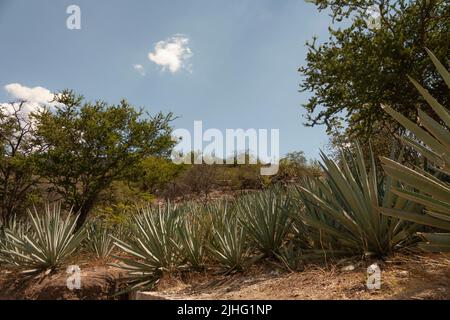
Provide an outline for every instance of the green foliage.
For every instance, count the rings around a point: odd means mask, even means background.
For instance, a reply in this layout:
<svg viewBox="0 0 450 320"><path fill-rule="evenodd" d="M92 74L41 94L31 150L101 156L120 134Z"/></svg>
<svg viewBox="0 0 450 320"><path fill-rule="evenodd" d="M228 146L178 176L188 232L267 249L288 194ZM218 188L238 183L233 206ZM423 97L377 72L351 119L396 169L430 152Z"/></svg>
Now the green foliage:
<svg viewBox="0 0 450 320"><path fill-rule="evenodd" d="M217 172L216 177L217 185L225 189L232 190L261 189L261 188L265 182L263 177L260 173L260 165L240 164L242 165L216 165Z"/></svg>
<svg viewBox="0 0 450 320"><path fill-rule="evenodd" d="M39 200L38 193L39 178L36 174L36 161L38 153L43 149L35 140L35 129L32 122L26 113L26 106L24 102L16 102L18 103L0 104L0 224L5 223L17 215L24 213L26 209L34 199L35 203Z"/></svg>
<svg viewBox="0 0 450 320"><path fill-rule="evenodd" d="M130 236L126 239L119 239L115 236L115 245L123 250L128 256L115 256L121 263L115 265L129 272L129 281L133 287L141 287L148 288L153 286L159 275L165 271L173 271L180 265L182 260L180 250L180 246L177 241L178 221L178 215L179 211L173 209L169 204L163 208L142 210L141 214L134 216L134 224L131 230Z"/></svg>
<svg viewBox="0 0 450 320"><path fill-rule="evenodd" d="M23 270L27 273L40 272L44 271L49 272L54 270L63 264L79 247L85 236L85 229L75 232L76 222L77 218L69 214L67 218L63 218L60 207L55 205L52 209L47 206L44 213L40 213L35 209L34 213L29 212L30 224L25 226L17 225L5 230L5 242L4 249L1 250L4 258L9 266L18 268Z"/></svg>
<svg viewBox="0 0 450 320"><path fill-rule="evenodd" d="M107 259L112 253L115 248L114 242L113 235L118 238L122 238L123 227L121 226L115 229L111 229L106 225L100 222L96 221L92 221L87 224L86 228L87 232L87 236L85 242L85 246L91 253L95 254L96 258L102 260Z"/></svg>
<svg viewBox="0 0 450 320"><path fill-rule="evenodd" d="M26 220L19 219L18 217L14 217L8 221L4 225L0 226L0 265L8 266L13 268L17 268L26 263L21 255L12 254L9 252L17 251L18 249L15 243L11 241L8 241L7 234L6 230L20 238L23 238L31 233L31 227L30 223Z"/></svg>
<svg viewBox="0 0 450 320"><path fill-rule="evenodd" d="M207 224L207 218L201 207L195 206L189 206L182 209L182 221L180 221L178 228L178 236L181 249L181 255L193 269L200 270L204 268L206 256L206 242L208 235L209 227Z"/></svg>
<svg viewBox="0 0 450 320"><path fill-rule="evenodd" d="M375 254L381 256L388 254L409 240L410 233L415 230L415 226L396 219L381 215L379 209L382 205L411 212L418 211L415 205L396 196L390 191L398 184L390 178L384 181L377 175L373 154L370 155L369 173L367 169L361 149L357 144L356 154L343 151L341 167L322 153L323 167L325 175L324 179L305 179L304 185L299 187L299 196L303 199L305 210L301 217L306 224L317 231L310 234L314 241L314 247L332 251L344 250L352 254Z"/></svg>
<svg viewBox="0 0 450 320"><path fill-rule="evenodd" d="M128 225L131 220L131 218L138 209L147 205L154 201L155 197L147 192L145 192L141 189L132 181L114 181L110 186L99 195L98 204L92 209L92 218L96 220L100 220L108 227L116 227Z"/></svg>
<svg viewBox="0 0 450 320"><path fill-rule="evenodd" d="M234 214L225 207L222 212L215 212L215 216L213 218L213 233L212 246L210 246L210 251L214 259L227 271L242 271L246 266L249 258L250 250L247 245L245 229L237 220Z"/></svg>
<svg viewBox="0 0 450 320"><path fill-rule="evenodd" d="M107 205L100 205L94 209L93 214L93 219L97 219L102 221L106 226L111 227L124 225L128 225L129 221L131 220L132 214L136 209L136 206L132 205L123 204L122 202L117 204Z"/></svg>
<svg viewBox="0 0 450 320"><path fill-rule="evenodd" d="M276 255L277 259L280 261L283 268L291 272L295 272L301 270L304 263L303 259L304 259L303 255L299 247L292 241L287 244L287 245L282 247Z"/></svg>
<svg viewBox="0 0 450 320"><path fill-rule="evenodd" d="M238 200L237 209L240 221L250 238L256 245L259 250L266 256L271 256L279 250L285 240L287 235L291 230L292 223L291 218L290 211L292 207L286 195L278 191L269 190L264 192L252 193Z"/></svg>
<svg viewBox="0 0 450 320"><path fill-rule="evenodd" d="M424 170L417 167L413 169L387 158L382 158L383 166L387 174L403 183L392 191L400 197L424 206L424 214L407 212L399 209L383 208L382 212L387 215L438 228L443 230L450 231L450 184L448 183L450 175L450 115L448 109L442 105L425 89L417 82L411 78L411 81L439 118L439 122L434 120L422 110L418 110L420 127L406 118L389 106L384 106L384 110L414 135L415 139L404 137L403 141L429 161L430 165ZM419 245L427 251L441 251L450 252L450 233L432 233L430 234L421 234L425 241ZM429 55L448 87L450 88L450 74L434 55L428 50Z"/></svg>
<svg viewBox="0 0 450 320"><path fill-rule="evenodd" d="M138 169L137 175L140 177L137 180L142 190L149 192L154 194L163 189L168 183L172 181L182 173L186 169L185 165L173 163L170 159L166 159L161 157L148 157L142 161Z"/></svg>
<svg viewBox="0 0 450 320"><path fill-rule="evenodd" d="M313 160L308 161L305 156L303 151L299 151L286 154L286 156L281 159L279 165L279 170L275 177L272 179L277 182L285 182L287 183L298 182L305 176L319 176L322 174L320 166L318 162Z"/></svg>
<svg viewBox="0 0 450 320"><path fill-rule="evenodd" d="M398 131L402 130L398 124L379 110L380 104L389 105L409 119L415 119L418 104L426 111L431 111L427 105L417 99L406 76L410 75L426 85L435 98L445 104L449 102L449 96L444 82L440 81L437 72L432 67L424 49L426 47L432 48L442 62L449 57L450 42L448 37L450 26L450 7L447 0L416 1L402 0L379 1L375 0L312 0L320 11L330 12L334 24L329 28L330 38L319 41L315 38L307 44L309 50L306 59L306 64L299 69L305 80L300 85L302 91L310 91L314 93L304 106L308 114L308 125L326 124L330 134L338 126L347 122L346 133L352 138L368 138L380 129ZM380 9L380 18L381 28L377 29L370 28L368 24L369 10L373 5Z"/></svg>
<svg viewBox="0 0 450 320"><path fill-rule="evenodd" d="M144 157L153 156L166 156L170 153L172 145L170 122L172 118L172 114L164 115L160 113L153 117L143 117L143 112L135 109L124 100L117 105L109 105L105 102L99 100L94 103L86 102L82 96L78 96L70 91L64 91L57 95L58 106L54 112L47 111L34 115L37 122L37 135L42 145L48 146L40 162L40 174L52 184L53 190L65 200L68 206L73 207L80 215L77 228L80 228L98 199L100 193L110 186L113 181L127 179Z"/></svg>

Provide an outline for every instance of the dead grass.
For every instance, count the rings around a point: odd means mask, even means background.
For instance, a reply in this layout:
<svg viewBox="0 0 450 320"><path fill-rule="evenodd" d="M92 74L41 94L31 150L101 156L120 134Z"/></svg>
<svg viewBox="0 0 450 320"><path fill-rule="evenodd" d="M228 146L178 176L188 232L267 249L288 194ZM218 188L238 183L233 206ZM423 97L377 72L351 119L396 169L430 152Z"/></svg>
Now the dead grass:
<svg viewBox="0 0 450 320"><path fill-rule="evenodd" d="M179 274L163 276L152 295L158 298L171 299L224 299L228 300L245 299L276 299L283 300L300 299L304 300L329 299L450 299L450 256L439 254L403 255L396 255L385 261L376 261L382 270L380 290L367 290L366 285L366 270L371 261L344 260L323 266L315 265L307 265L302 272L287 273L269 264L255 265L245 272L231 275L217 275L210 270L203 272L180 272ZM99 262L87 262L79 266L82 270L82 290L68 291L66 284L67 275L64 270L46 277L25 279L21 276L5 271L0 272L0 299L111 299L114 292L125 276L124 272Z"/></svg>
<svg viewBox="0 0 450 320"><path fill-rule="evenodd" d="M290 273L283 273L265 270L260 267L252 269L245 273L231 276L217 276L212 278L202 275L192 276L185 279L170 277L163 278L155 294L167 299L223 299L227 300L240 299L278 299L283 300L300 299L304 300L353 299L450 299L450 260L448 256L440 255L428 255L414 256L398 255L387 261L377 261L382 271L380 290L368 290L366 284L368 263L358 262L337 263L323 267L311 265L306 267L302 272ZM345 271L347 266L353 266L354 270Z"/></svg>

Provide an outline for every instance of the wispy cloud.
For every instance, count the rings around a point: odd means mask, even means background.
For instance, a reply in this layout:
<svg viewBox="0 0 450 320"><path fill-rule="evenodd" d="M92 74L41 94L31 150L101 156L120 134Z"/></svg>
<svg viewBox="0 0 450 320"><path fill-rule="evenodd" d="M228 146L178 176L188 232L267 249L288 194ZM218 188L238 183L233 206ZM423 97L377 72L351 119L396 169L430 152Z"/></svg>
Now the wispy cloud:
<svg viewBox="0 0 450 320"><path fill-rule="evenodd" d="M155 46L154 51L149 53L148 56L151 61L162 67L163 72L167 69L172 73L176 73L183 68L189 71L191 70L191 65L187 62L192 56L192 50L188 47L189 41L187 37L180 35L176 35L163 41L159 41Z"/></svg>
<svg viewBox="0 0 450 320"><path fill-rule="evenodd" d="M143 65L139 64L134 64L133 67L133 69L137 71L141 76L145 76L146 75L146 71Z"/></svg>

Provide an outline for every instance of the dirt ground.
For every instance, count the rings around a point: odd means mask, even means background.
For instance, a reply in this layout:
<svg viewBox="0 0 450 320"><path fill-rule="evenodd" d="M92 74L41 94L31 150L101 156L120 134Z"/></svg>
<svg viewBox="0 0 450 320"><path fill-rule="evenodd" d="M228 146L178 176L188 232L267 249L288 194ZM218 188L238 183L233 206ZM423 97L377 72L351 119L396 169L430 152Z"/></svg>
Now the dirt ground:
<svg viewBox="0 0 450 320"><path fill-rule="evenodd" d="M69 290L67 286L67 279L71 275L62 270L55 274L36 277L28 277L5 271L0 272L0 300L21 300L26 299L49 300L78 300L82 299L95 300L103 300L112 299L117 287L118 281L124 277L125 273L115 268L107 266L81 266L81 289Z"/></svg>
<svg viewBox="0 0 450 320"><path fill-rule="evenodd" d="M211 275L211 272L197 273L184 273L162 277L155 291L148 294L151 299L278 299L282 300L291 299L441 299L450 300L450 256L431 254L430 255L410 256L398 255L386 261L376 261L381 268L381 288L377 290L368 290L366 286L367 274L367 266L371 263L346 260L323 266L305 266L303 272L287 273L271 265L256 266L245 272L231 275ZM123 272L113 267L99 264L81 265L81 290L70 291L66 284L68 275L63 271L56 274L38 278L24 279L4 270L0 272L0 299L114 299L113 295L125 276Z"/></svg>

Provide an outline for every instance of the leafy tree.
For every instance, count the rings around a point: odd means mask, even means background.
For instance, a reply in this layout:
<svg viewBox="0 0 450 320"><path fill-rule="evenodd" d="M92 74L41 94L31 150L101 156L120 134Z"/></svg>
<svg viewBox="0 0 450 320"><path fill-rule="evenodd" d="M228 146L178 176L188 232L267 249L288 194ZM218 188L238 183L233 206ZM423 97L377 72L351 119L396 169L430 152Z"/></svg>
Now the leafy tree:
<svg viewBox="0 0 450 320"><path fill-rule="evenodd" d="M41 151L41 147L37 145L34 136L35 129L31 120L28 115L26 102L17 102L4 104L0 104L0 225L6 222L15 214L20 214L33 198L36 194L39 178L36 174L35 165L37 154Z"/></svg>
<svg viewBox="0 0 450 320"><path fill-rule="evenodd" d="M83 96L77 95L73 92L67 90L57 95L57 105L54 111L47 110L35 115L37 122L37 135L48 148L43 155L39 164L40 174L46 178L52 185L51 190L57 193L74 211L79 213L78 228L83 224L92 208L98 199L100 193L111 185L113 181L129 178L143 158L150 156L169 156L173 144L171 137L171 126L172 114L165 115L160 113L153 117L145 117L142 110L137 110L123 100L117 105L108 105L105 101L86 102Z"/></svg>
<svg viewBox="0 0 450 320"><path fill-rule="evenodd" d="M168 183L172 181L178 176L186 169L186 165L182 164L175 164L169 159L161 157L149 157L144 159L143 159L140 165L137 169L141 174L137 181L139 186L143 191L148 192L154 194L157 192L162 190Z"/></svg>
<svg viewBox="0 0 450 320"><path fill-rule="evenodd" d="M296 151L288 153L287 153L285 157L283 158L285 162L299 167L305 167L307 164L307 159L303 151Z"/></svg>
<svg viewBox="0 0 450 320"><path fill-rule="evenodd" d="M286 182L290 182L295 181L302 177L307 176L320 176L321 172L320 165L317 160L312 160L312 159L308 161L303 151L295 151L286 154L280 161L280 165L279 170L277 174L274 178L275 183L282 181Z"/></svg>
<svg viewBox="0 0 450 320"><path fill-rule="evenodd" d="M436 115L414 90L406 75L409 75L425 85L436 99L447 105L449 100L445 85L438 75L425 51L425 47L431 48L442 62L448 60L450 44L450 7L447 0L313 0L319 11L327 10L331 15L333 25L329 28L330 36L328 40L320 44L315 37L308 45L307 64L298 69L305 78L300 87L301 91L310 91L314 93L304 107L307 111L307 125L326 124L330 134L337 128L342 130L346 124L342 120L347 119L346 134L352 137L369 137L369 135L379 133L381 128L387 128L393 132L402 131L399 125L385 114L380 108L381 104L388 105L411 119L416 119L418 106L429 112L436 120ZM380 28L373 28L370 22L371 8L377 8Z"/></svg>

